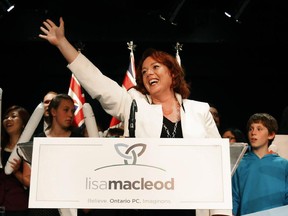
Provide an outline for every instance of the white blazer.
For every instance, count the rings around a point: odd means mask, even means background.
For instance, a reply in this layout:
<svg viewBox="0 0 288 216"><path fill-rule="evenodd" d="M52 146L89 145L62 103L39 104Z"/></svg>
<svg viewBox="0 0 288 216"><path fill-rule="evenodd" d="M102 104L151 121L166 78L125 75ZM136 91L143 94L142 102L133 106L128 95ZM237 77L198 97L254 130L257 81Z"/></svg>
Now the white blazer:
<svg viewBox="0 0 288 216"><path fill-rule="evenodd" d="M124 122L124 136L129 136L128 125L131 103L134 98L137 104L136 120L135 135L138 138L155 138L160 137L162 129L163 117L162 109L161 105L152 104L151 99L148 95L144 95L133 88L128 91L128 92L116 82L101 73L102 72L83 55L80 52L78 56L68 67L74 74L80 83L93 99L97 99L105 111L109 114L116 117ZM221 137L213 118L210 112L208 103L186 99L182 99L181 95L176 94L177 99L181 105L181 123L183 135L184 138L219 138Z"/></svg>

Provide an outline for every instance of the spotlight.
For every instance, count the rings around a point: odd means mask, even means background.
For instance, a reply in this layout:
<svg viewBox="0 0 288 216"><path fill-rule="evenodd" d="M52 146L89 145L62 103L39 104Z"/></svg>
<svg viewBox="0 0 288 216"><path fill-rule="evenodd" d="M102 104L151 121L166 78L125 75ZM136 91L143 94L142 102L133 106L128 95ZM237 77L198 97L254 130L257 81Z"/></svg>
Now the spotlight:
<svg viewBox="0 0 288 216"><path fill-rule="evenodd" d="M5 12L9 12L16 6L8 0L0 0L0 5L3 11Z"/></svg>
<svg viewBox="0 0 288 216"><path fill-rule="evenodd" d="M236 21L236 22L241 24L241 22L240 18L243 13L250 2L250 0L242 0L244 1L240 1L240 2L236 8L234 8L234 11L230 13L231 12L224 12L227 17L232 18Z"/></svg>
<svg viewBox="0 0 288 216"><path fill-rule="evenodd" d="M177 22L176 24L175 20L181 9L186 0L180 0L173 8L168 11L167 15L160 14L159 17L160 19L164 21L168 21L171 25L177 26Z"/></svg>

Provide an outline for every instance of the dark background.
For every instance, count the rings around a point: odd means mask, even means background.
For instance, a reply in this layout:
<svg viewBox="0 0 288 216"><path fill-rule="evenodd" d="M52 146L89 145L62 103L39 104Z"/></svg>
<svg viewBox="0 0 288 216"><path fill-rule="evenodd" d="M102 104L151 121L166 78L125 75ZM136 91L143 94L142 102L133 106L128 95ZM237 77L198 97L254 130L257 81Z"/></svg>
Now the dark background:
<svg viewBox="0 0 288 216"><path fill-rule="evenodd" d="M244 130L247 121L250 115L256 112L268 112L278 119L279 123L283 109L288 103L286 94L287 88L286 74L287 70L288 27L287 8L285 1L275 0L248 0L244 1L238 0L175 0L171 1L157 0L134 1L130 0L83 1L53 0L46 1L40 0L13 0L17 7L9 13L0 12L0 45L1 49L0 80L0 86L3 90L2 105L2 110L13 104L18 104L27 108L31 114L40 102L47 91L52 90L59 92L68 93L71 75L70 71L66 67L66 62L57 49L46 41L39 39L40 27L44 19L51 18L58 24L59 16L64 17L66 37L76 46L83 48L82 52L107 75L121 84L129 63L129 51L127 47L127 42L132 41L137 45L134 52L136 63L143 51L149 47L159 48L174 55L176 42L183 44L180 54L182 64L185 68L187 81L191 83L191 99L215 103L222 117L222 127L234 125ZM104 113L97 101L91 99L88 94L84 91L86 99L93 107L98 124L104 128L108 127L111 117ZM234 17L230 18L224 15L225 10L231 12Z"/></svg>

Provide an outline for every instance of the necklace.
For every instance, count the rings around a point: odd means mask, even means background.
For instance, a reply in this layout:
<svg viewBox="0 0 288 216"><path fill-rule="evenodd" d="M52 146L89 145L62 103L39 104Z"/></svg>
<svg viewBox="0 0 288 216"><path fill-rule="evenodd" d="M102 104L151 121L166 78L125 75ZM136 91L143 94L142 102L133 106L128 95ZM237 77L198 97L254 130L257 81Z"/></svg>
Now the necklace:
<svg viewBox="0 0 288 216"><path fill-rule="evenodd" d="M178 124L178 120L174 125L173 132L172 133L172 137L169 130L165 124L163 122L163 126L167 134L167 138L175 138L177 128Z"/></svg>
<svg viewBox="0 0 288 216"><path fill-rule="evenodd" d="M180 119L180 105L177 101L176 104L169 108L168 110L162 109L164 116L169 119L169 120L173 122L181 120Z"/></svg>

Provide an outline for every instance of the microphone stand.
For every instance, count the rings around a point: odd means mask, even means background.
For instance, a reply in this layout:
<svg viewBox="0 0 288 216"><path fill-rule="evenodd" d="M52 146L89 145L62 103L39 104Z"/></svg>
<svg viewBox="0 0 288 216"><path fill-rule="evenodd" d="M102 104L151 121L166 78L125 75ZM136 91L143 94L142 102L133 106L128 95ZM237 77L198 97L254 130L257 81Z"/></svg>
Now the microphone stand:
<svg viewBox="0 0 288 216"><path fill-rule="evenodd" d="M137 108L136 100L134 99L133 99L131 104L130 111L129 122L127 123L129 123L128 127L129 131L129 137L135 137L136 122L135 113L136 112L138 111Z"/></svg>

